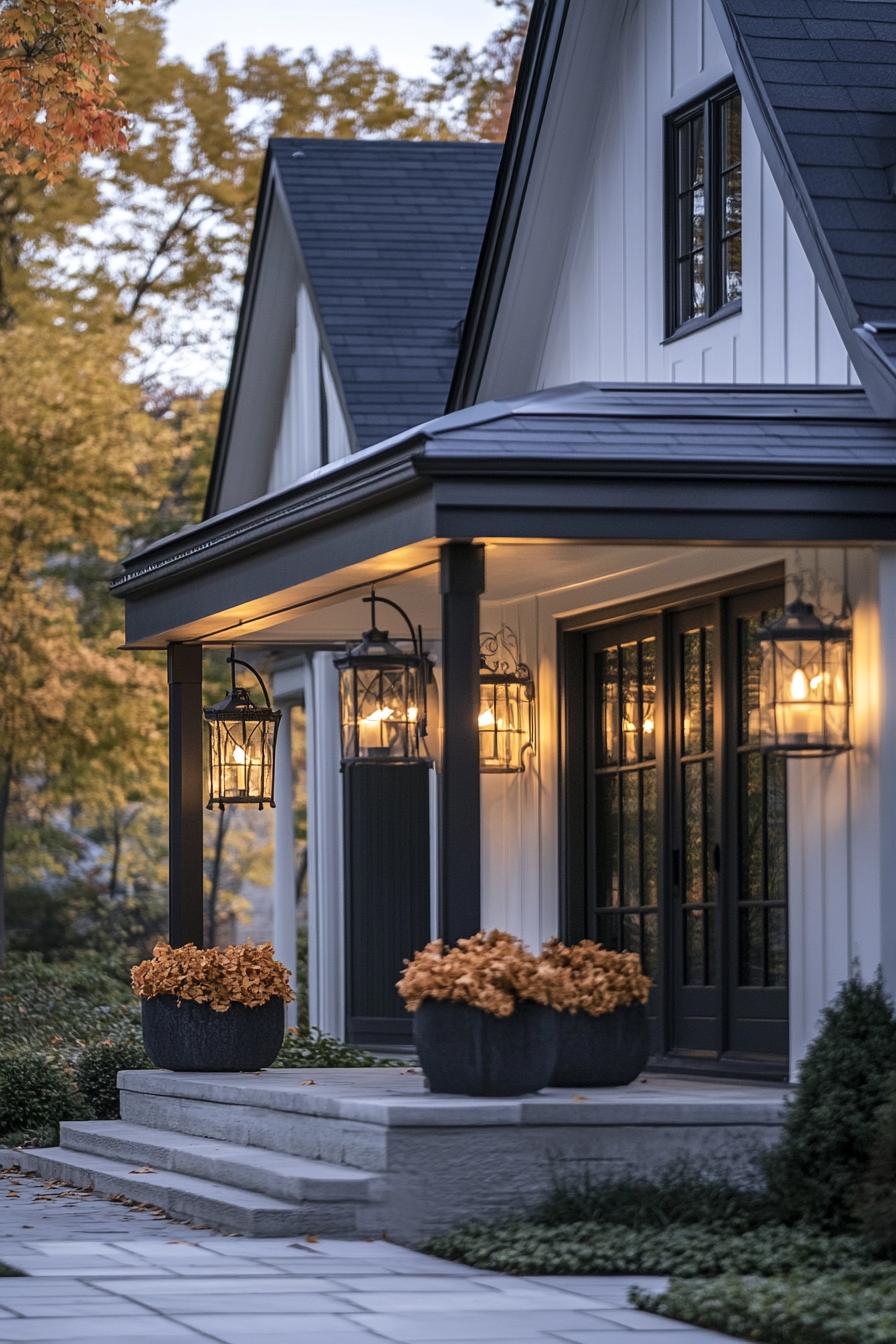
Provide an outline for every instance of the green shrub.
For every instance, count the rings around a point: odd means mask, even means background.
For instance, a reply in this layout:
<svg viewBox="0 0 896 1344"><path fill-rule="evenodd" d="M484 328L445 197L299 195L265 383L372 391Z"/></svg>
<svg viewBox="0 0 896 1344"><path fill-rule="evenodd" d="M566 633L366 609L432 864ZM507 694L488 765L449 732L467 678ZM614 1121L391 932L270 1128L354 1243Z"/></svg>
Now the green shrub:
<svg viewBox="0 0 896 1344"><path fill-rule="evenodd" d="M859 1227L877 1253L892 1258L896 1257L896 1077L891 1076L885 1101L877 1112L866 1177L854 1196L853 1211Z"/></svg>
<svg viewBox="0 0 896 1344"><path fill-rule="evenodd" d="M821 1030L805 1055L794 1100L788 1104L782 1141L763 1160L769 1193L783 1220L795 1222L805 1220L832 1230L843 1230L853 1224L854 1192L863 1179L875 1130L877 1112L886 1098L889 1077L896 1069L896 1016L879 974L867 985L855 974L843 985L834 1001L823 1011Z"/></svg>
<svg viewBox="0 0 896 1344"><path fill-rule="evenodd" d="M763 1189L736 1182L723 1173L711 1177L687 1161L678 1161L652 1179L622 1176L615 1180L596 1182L588 1174L574 1182L558 1178L551 1193L532 1211L532 1220L552 1226L574 1223L611 1223L633 1228L665 1227L674 1225L719 1224L729 1231L751 1228L777 1221L775 1211Z"/></svg>
<svg viewBox="0 0 896 1344"><path fill-rule="evenodd" d="M403 1062L380 1058L360 1048L352 1046L324 1034L314 1027L305 1032L291 1028L286 1033L282 1047L272 1067L287 1068L326 1068L399 1067Z"/></svg>
<svg viewBox="0 0 896 1344"><path fill-rule="evenodd" d="M499 1225L462 1227L430 1240L423 1249L432 1254L494 1272L524 1275L591 1274L671 1274L686 1277L712 1276L731 1271L744 1274L771 1275L801 1268L821 1272L839 1270L845 1263L868 1260L868 1248L858 1237L829 1236L809 1229L773 1226L735 1232L719 1224L635 1228L610 1222L567 1224L554 1227L532 1222L511 1221Z"/></svg>
<svg viewBox="0 0 896 1344"><path fill-rule="evenodd" d="M108 959L96 954L81 954L75 961L47 962L32 954L10 956L8 968L0 972L0 1053L6 1054L24 1049L45 1051L70 1061L85 1044L139 1030L140 1006L131 991L126 967L111 965Z"/></svg>
<svg viewBox="0 0 896 1344"><path fill-rule="evenodd" d="M896 1336L896 1271L892 1266L853 1267L818 1279L804 1274L765 1278L722 1276L709 1282L674 1280L666 1292L657 1295L634 1289L630 1297L634 1304L660 1315L736 1336L773 1344L892 1344Z"/></svg>
<svg viewBox="0 0 896 1344"><path fill-rule="evenodd" d="M152 1064L141 1043L135 1038L117 1041L106 1040L87 1047L80 1054L74 1067L78 1088L94 1117L98 1119L119 1119L119 1096L116 1079L119 1070L151 1068Z"/></svg>
<svg viewBox="0 0 896 1344"><path fill-rule="evenodd" d="M73 1077L69 1069L41 1054L23 1051L0 1059L0 1138L5 1143L44 1140L55 1132L60 1120L77 1118L83 1114L83 1106L77 1094Z"/></svg>

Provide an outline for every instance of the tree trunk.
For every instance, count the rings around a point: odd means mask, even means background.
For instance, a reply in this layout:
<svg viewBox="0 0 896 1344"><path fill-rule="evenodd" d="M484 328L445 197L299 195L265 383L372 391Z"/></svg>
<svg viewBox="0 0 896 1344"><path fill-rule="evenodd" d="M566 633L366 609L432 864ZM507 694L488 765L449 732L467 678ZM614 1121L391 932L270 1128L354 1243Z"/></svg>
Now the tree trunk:
<svg viewBox="0 0 896 1344"><path fill-rule="evenodd" d="M218 821L209 880L208 898L206 907L207 915L207 946L212 947L216 946L217 917L217 906L221 873L224 842L229 824L229 811L223 810L217 813Z"/></svg>
<svg viewBox="0 0 896 1344"><path fill-rule="evenodd" d="M122 847L122 827L118 810L113 809L112 834L113 838L108 887L108 897L111 905L114 901L117 893Z"/></svg>
<svg viewBox="0 0 896 1344"><path fill-rule="evenodd" d="M8 758L0 763L0 970L5 969L7 950L6 908L6 832L12 780L12 763Z"/></svg>

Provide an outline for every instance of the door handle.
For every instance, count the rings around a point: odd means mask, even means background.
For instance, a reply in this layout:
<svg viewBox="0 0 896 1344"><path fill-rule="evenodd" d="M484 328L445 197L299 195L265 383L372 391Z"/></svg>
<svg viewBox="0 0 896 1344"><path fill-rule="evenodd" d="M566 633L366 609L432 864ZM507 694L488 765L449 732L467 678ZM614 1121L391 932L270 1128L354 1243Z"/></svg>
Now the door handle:
<svg viewBox="0 0 896 1344"><path fill-rule="evenodd" d="M721 870L721 850L719 842L716 842L713 849L713 867L716 874L719 874Z"/></svg>

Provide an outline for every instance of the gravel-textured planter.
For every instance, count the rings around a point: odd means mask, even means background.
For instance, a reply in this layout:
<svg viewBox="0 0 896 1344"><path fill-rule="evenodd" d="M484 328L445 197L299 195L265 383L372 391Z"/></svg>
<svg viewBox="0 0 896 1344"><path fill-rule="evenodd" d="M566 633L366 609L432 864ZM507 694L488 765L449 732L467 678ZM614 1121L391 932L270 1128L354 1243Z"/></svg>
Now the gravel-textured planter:
<svg viewBox="0 0 896 1344"><path fill-rule="evenodd" d="M433 1092L481 1096L508 1096L536 1092L549 1084L556 1060L559 1014L552 1009L527 1001L519 1002L510 1017L498 1017L470 1005L459 1002L425 999L414 1014L414 1039L421 1065Z"/></svg>
<svg viewBox="0 0 896 1344"><path fill-rule="evenodd" d="M170 994L141 999L144 1046L150 1058L157 1067L177 1071L228 1072L254 1072L272 1064L282 1045L285 1028L285 1005L281 998L273 997L265 1004L253 1007L233 1002L225 1012L214 1012L208 1004L189 1000L178 1000Z"/></svg>
<svg viewBox="0 0 896 1344"><path fill-rule="evenodd" d="M646 1005L633 1003L596 1017L583 1011L559 1013L559 1039L556 1065L552 1078L552 1086L577 1087L605 1087L626 1085L634 1081L646 1066L649 1053L649 1031Z"/></svg>

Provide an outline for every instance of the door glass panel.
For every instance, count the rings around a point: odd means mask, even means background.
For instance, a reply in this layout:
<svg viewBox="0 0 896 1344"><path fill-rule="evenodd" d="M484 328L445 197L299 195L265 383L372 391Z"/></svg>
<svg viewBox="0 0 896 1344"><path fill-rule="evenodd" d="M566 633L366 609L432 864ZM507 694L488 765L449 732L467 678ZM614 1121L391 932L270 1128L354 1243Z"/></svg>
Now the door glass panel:
<svg viewBox="0 0 896 1344"><path fill-rule="evenodd" d="M597 888L596 894L598 906L617 906L619 902L619 834L618 777L614 774L601 777L596 782L597 810L596 826Z"/></svg>
<svg viewBox="0 0 896 1344"><path fill-rule="evenodd" d="M687 910L685 917L685 984L689 986L704 986L707 982L705 972L705 913L703 909Z"/></svg>
<svg viewBox="0 0 896 1344"><path fill-rule="evenodd" d="M589 933L611 948L634 950L650 962L649 974L657 974L657 911L658 889L656 743L657 724L656 639L651 637L631 639L595 651L595 725L594 834L591 841L593 884Z"/></svg>
<svg viewBox="0 0 896 1344"><path fill-rule="evenodd" d="M701 631L695 630L685 634L682 641L683 651L683 720L682 727L683 751L686 756L701 752L702 746L702 662Z"/></svg>
<svg viewBox="0 0 896 1344"><path fill-rule="evenodd" d="M710 752L713 748L714 735L713 692L714 683L713 674L714 632L712 627L706 627L701 631L703 648L702 687L703 727L702 749Z"/></svg>
<svg viewBox="0 0 896 1344"><path fill-rule="evenodd" d="M687 903L701 903L704 899L704 864L705 846L703 788L704 779L702 762L693 762L683 766L684 861L684 898Z"/></svg>
<svg viewBox="0 0 896 1344"><path fill-rule="evenodd" d="M600 703L599 729L600 735L598 756L602 763L607 764L618 760L619 713L618 690L618 682L619 672L617 647L601 651L597 656Z"/></svg>
<svg viewBox="0 0 896 1344"><path fill-rule="evenodd" d="M622 775L621 782L622 787L623 867L623 904L628 905L639 905L641 900L640 879L641 857L641 826L639 772L629 772Z"/></svg>
<svg viewBox="0 0 896 1344"><path fill-rule="evenodd" d="M642 759L654 759L656 751L656 641L652 638L641 641L641 699Z"/></svg>
<svg viewBox="0 0 896 1344"><path fill-rule="evenodd" d="M760 627L781 614L779 606L739 619L737 633L738 675L737 698L739 709L737 756L738 857L737 874L737 982L744 988L781 988L787 984L787 945L786 914L787 887L786 830L786 763L782 757L763 756L759 750L760 654L757 638Z"/></svg>
<svg viewBox="0 0 896 1344"><path fill-rule="evenodd" d="M639 676L639 650L637 644L629 644L622 647L622 758L624 763L633 763L639 759L640 711L641 700Z"/></svg>

